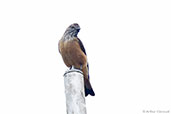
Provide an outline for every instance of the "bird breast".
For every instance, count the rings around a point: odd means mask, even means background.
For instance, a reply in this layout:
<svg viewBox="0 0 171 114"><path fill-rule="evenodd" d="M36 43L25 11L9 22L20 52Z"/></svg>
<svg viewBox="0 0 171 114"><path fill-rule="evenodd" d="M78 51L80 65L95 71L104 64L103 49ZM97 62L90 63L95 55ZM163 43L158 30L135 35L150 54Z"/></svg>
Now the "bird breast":
<svg viewBox="0 0 171 114"><path fill-rule="evenodd" d="M65 40L61 46L61 54L65 63L68 67L70 67L73 65L75 66L73 67L80 68L80 65L82 65L86 64L86 57L84 53L82 51L78 42L78 39L74 38L76 39L70 40Z"/></svg>

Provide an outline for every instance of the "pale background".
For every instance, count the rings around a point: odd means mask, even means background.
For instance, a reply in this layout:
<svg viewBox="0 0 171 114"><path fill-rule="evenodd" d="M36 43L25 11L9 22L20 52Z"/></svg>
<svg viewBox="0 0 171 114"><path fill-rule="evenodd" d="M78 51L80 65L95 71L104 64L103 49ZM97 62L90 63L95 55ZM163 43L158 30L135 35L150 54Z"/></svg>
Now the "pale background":
<svg viewBox="0 0 171 114"><path fill-rule="evenodd" d="M96 94L95 97L88 96L86 99L87 113L90 114L142 114L144 110L171 110L171 77L171 0L93 0L17 0L1 0L0 3L0 114L66 114L63 73L67 70L58 51L58 42L67 27L71 24L77 22L81 26L81 30L78 36L82 41L86 49L90 66L90 79Z"/></svg>

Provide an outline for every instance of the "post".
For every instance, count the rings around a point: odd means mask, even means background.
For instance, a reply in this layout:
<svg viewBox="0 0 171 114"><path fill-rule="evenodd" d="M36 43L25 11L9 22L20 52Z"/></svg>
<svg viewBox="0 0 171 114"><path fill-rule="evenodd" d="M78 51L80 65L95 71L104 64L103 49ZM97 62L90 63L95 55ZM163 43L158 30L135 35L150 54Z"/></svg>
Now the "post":
<svg viewBox="0 0 171 114"><path fill-rule="evenodd" d="M84 84L82 71L75 69L70 69L72 70L68 70L64 75L64 82L65 88L66 100L67 114L86 114L85 96L84 89Z"/></svg>

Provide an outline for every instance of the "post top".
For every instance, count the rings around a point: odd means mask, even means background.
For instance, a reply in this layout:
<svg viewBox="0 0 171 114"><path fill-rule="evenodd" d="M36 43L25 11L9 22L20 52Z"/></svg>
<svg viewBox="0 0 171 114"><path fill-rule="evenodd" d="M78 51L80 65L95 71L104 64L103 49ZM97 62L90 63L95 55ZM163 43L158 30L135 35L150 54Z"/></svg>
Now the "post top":
<svg viewBox="0 0 171 114"><path fill-rule="evenodd" d="M78 69L73 68L68 70L64 73L64 76L69 73L74 72L76 72L82 74L84 73L82 71Z"/></svg>

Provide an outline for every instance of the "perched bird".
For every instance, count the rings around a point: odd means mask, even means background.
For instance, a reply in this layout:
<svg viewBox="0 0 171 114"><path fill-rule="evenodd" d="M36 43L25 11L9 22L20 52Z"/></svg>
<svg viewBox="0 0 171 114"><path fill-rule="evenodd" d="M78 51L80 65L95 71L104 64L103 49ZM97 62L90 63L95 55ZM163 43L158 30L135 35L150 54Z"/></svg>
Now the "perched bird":
<svg viewBox="0 0 171 114"><path fill-rule="evenodd" d="M66 66L71 68L73 67L77 69L79 69L83 72L84 78L85 95L86 97L89 93L92 96L96 95L95 94L90 83L89 78L89 66L87 60L86 52L82 42L81 41L77 36L77 35L80 30L80 26L76 23L74 23L67 28L62 37L59 41L58 48L59 46L59 51L61 55Z"/></svg>

